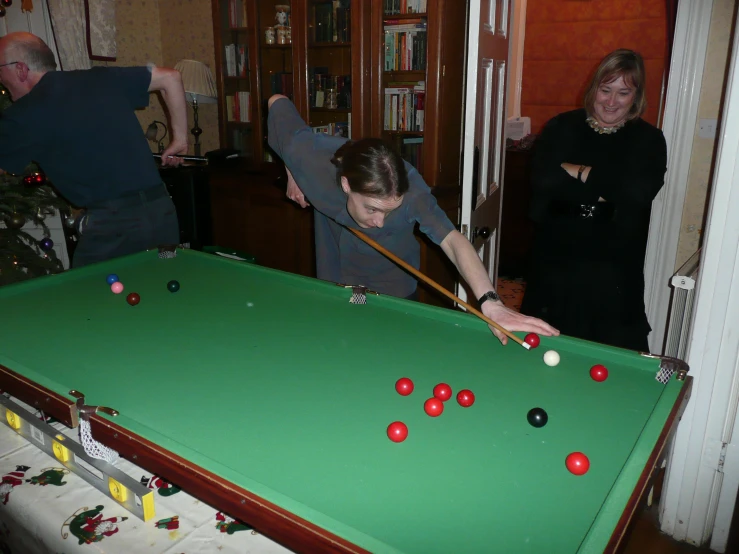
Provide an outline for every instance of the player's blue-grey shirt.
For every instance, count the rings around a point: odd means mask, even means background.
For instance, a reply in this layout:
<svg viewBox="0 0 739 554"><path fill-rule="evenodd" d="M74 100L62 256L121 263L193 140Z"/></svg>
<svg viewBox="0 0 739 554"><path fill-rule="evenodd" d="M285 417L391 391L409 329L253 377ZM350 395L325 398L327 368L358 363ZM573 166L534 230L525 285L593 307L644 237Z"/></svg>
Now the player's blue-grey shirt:
<svg viewBox="0 0 739 554"><path fill-rule="evenodd" d="M346 210L347 197L340 187L337 176L338 170L331 162L332 156L347 139L314 132L302 119L291 101L281 98L271 105L268 117L268 143L285 163L308 200L315 209L315 237L318 278L342 284L363 285L374 291L404 298L415 292L417 283L414 277L347 230L344 226L358 229L415 268L420 266L420 245L412 233L416 224L435 244L440 244L455 227L441 209L417 170L406 163L410 186L400 207L387 215L383 228L360 228Z"/></svg>
<svg viewBox="0 0 739 554"><path fill-rule="evenodd" d="M11 173L21 174L32 161L37 163L60 193L71 203L80 207L90 206L96 202L118 198L132 192L157 186L161 181L155 161L134 110L148 106L151 71L146 67L97 67L89 70L71 71L52 71L45 74L29 93L20 98L5 110L0 118L0 168Z"/></svg>

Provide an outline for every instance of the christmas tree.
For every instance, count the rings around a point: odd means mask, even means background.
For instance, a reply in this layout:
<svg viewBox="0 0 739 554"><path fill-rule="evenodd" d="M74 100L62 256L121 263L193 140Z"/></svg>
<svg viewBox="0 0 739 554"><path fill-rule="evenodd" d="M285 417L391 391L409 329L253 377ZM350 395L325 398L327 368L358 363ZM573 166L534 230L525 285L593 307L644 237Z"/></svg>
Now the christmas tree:
<svg viewBox="0 0 739 554"><path fill-rule="evenodd" d="M58 209L67 210L67 204L57 196L36 164L29 165L21 176L7 173L0 175L0 220L4 225L0 225L0 286L44 275L61 272L63 268L53 249L53 243L49 237L50 232L44 220ZM32 222L42 229L45 237L39 240L22 229L27 222ZM9 93L0 86L0 115L12 103Z"/></svg>

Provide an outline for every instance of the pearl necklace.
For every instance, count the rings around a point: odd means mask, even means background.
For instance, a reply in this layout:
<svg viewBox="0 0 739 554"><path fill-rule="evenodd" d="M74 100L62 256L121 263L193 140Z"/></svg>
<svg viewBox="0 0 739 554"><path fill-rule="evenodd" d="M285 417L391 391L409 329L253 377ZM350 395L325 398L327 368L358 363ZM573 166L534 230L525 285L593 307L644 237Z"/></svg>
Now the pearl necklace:
<svg viewBox="0 0 739 554"><path fill-rule="evenodd" d="M600 134L611 134L615 133L624 126L625 122L623 121L617 125L610 127L602 127L597 121L594 117L590 116L586 120L589 126L595 131Z"/></svg>

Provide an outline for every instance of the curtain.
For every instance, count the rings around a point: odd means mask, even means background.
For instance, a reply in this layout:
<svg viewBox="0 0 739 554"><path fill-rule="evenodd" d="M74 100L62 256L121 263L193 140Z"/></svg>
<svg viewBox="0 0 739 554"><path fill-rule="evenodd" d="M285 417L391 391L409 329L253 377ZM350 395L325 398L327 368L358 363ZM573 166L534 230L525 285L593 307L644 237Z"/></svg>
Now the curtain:
<svg viewBox="0 0 739 554"><path fill-rule="evenodd" d="M91 63L88 53L86 38L86 20L84 0L47 0L53 32L58 51L61 69L66 71L91 68Z"/></svg>
<svg viewBox="0 0 739 554"><path fill-rule="evenodd" d="M66 70L87 69L91 67L91 60L115 61L116 54L115 0L47 0L55 40L57 45L61 69Z"/></svg>
<svg viewBox="0 0 739 554"><path fill-rule="evenodd" d="M87 19L87 36L88 52L91 60L114 61L116 57L115 0L85 0Z"/></svg>

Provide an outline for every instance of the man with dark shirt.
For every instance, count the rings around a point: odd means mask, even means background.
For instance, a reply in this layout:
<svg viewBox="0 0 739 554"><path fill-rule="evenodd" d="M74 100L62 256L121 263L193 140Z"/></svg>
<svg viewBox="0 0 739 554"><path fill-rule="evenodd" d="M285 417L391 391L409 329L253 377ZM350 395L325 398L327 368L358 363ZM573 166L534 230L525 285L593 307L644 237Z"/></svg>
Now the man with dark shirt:
<svg viewBox="0 0 739 554"><path fill-rule="evenodd" d="M97 67L87 70L63 72L57 71L53 53L41 39L32 34L19 32L0 37L0 82L9 92L14 102L0 117L0 169L20 175L32 161L38 164L62 196L74 206L86 209L78 221L80 236L72 264L77 267L179 241L179 229L175 208L162 182L151 152L134 110L148 106L150 91L160 91L170 113L172 140L162 156L162 165L178 165L183 161L175 155L185 152L187 147L186 101L180 73L173 69L140 67Z"/></svg>

